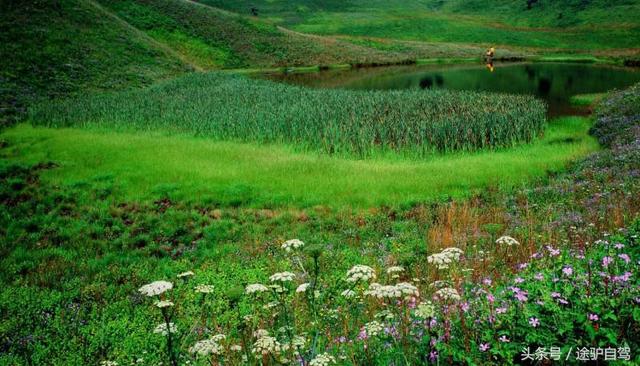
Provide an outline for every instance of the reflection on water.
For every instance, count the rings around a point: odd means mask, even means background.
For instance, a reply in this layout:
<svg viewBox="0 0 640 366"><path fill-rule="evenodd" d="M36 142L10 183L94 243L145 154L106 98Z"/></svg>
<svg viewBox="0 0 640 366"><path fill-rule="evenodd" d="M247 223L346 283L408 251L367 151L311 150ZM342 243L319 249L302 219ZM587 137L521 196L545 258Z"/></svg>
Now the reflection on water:
<svg viewBox="0 0 640 366"><path fill-rule="evenodd" d="M419 66L398 66L378 68L369 68L301 74L272 74L264 76L270 79L295 84L321 88L336 88L382 90L401 89L438 89L469 90L523 94L532 94L548 102L550 116L584 113L584 110L569 105L569 97L578 94L603 92L616 88L622 88L640 81L640 71L636 69L579 64L543 63L492 64L484 65L441 65Z"/></svg>

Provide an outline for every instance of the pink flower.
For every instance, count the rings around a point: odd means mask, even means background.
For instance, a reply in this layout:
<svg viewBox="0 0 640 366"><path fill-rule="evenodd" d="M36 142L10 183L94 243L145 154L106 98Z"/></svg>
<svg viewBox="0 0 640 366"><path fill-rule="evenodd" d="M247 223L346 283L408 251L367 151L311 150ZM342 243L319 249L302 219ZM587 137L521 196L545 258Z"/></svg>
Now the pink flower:
<svg viewBox="0 0 640 366"><path fill-rule="evenodd" d="M488 343L482 343L481 345L480 343L479 349L482 353L483 352L487 351L490 347Z"/></svg>
<svg viewBox="0 0 640 366"><path fill-rule="evenodd" d="M503 336L499 337L499 341L505 343L511 342L510 341L505 335L501 335Z"/></svg>
<svg viewBox="0 0 640 366"><path fill-rule="evenodd" d="M628 254L622 253L623 254L619 254L618 257L622 259L628 264L630 261L631 260Z"/></svg>
<svg viewBox="0 0 640 366"><path fill-rule="evenodd" d="M518 277L514 279L514 281L517 285L518 284L525 282L525 280L523 278L519 277Z"/></svg>
<svg viewBox="0 0 640 366"><path fill-rule="evenodd" d="M529 320L529 324L534 328L539 326L540 324L540 322L538 318L532 317Z"/></svg>
<svg viewBox="0 0 640 366"><path fill-rule="evenodd" d="M544 280L544 276L541 272L537 273L534 277L536 280L540 281Z"/></svg>
<svg viewBox="0 0 640 366"><path fill-rule="evenodd" d="M546 247L549 252L551 256L558 256L560 254L560 250L554 248L549 245L546 246Z"/></svg>
<svg viewBox="0 0 640 366"><path fill-rule="evenodd" d="M496 308L496 312L497 314L501 314L506 313L507 309L506 307L499 307L501 308Z"/></svg>
<svg viewBox="0 0 640 366"><path fill-rule="evenodd" d="M614 246L615 249L622 249L626 246L624 244L620 243L616 243Z"/></svg>
<svg viewBox="0 0 640 366"><path fill-rule="evenodd" d="M608 256L604 256L602 260L602 266L606 268L610 264L613 262L613 258L612 258Z"/></svg>
<svg viewBox="0 0 640 366"><path fill-rule="evenodd" d="M571 266L565 266L562 270L563 274L565 274L567 276L571 276L573 274L573 270Z"/></svg>
<svg viewBox="0 0 640 366"><path fill-rule="evenodd" d="M486 278L482 280L483 284L487 286L491 286L492 282L493 281L489 278Z"/></svg>
<svg viewBox="0 0 640 366"><path fill-rule="evenodd" d="M463 312L468 312L469 308L469 306L468 302L463 302L465 303L460 304L460 307Z"/></svg>
<svg viewBox="0 0 640 366"><path fill-rule="evenodd" d="M495 299L495 297L490 293L487 294L487 299L490 303L494 303Z"/></svg>
<svg viewBox="0 0 640 366"><path fill-rule="evenodd" d="M588 317L590 321L594 321L594 322L599 320L599 318L597 314L589 314Z"/></svg>

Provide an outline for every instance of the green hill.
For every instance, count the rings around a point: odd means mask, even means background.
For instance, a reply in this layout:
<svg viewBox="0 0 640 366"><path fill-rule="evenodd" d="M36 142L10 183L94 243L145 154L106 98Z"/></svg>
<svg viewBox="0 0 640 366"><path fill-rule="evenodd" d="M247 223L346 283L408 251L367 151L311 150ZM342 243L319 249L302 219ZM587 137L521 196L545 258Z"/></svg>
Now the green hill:
<svg viewBox="0 0 640 366"><path fill-rule="evenodd" d="M488 2L484 0L391 0L387 1L373 0L322 1L306 0L200 0L201 2L248 15L252 7L256 8L260 17L265 17L298 31L326 35L346 35L362 37L376 37L419 41L494 44L506 46L555 48L592 52L600 48L611 49L637 48L637 41L640 37L640 27L637 20L640 15L640 2L636 0L574 0L564 1L542 0L501 0Z"/></svg>
<svg viewBox="0 0 640 366"><path fill-rule="evenodd" d="M173 51L156 43L149 37L106 13L93 2L81 0L50 0L44 1L29 0L25 1L4 1L0 2L0 83L0 125L8 122L23 110L25 105L38 98L44 97L51 98L87 89L116 89L149 84L154 81L171 77L189 70L189 66L177 58Z"/></svg>

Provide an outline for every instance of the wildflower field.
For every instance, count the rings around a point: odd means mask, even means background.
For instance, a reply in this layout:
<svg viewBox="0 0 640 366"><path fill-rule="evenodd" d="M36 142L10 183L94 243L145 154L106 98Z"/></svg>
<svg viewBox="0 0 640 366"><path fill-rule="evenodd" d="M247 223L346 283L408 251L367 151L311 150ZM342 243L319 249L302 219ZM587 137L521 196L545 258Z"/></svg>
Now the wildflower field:
<svg viewBox="0 0 640 366"><path fill-rule="evenodd" d="M114 191L96 182L62 188L38 179L47 170L56 169L55 163L3 164L0 221L2 248L0 307L4 320L0 332L0 364L21 364L25 358L34 364L200 364L310 365L521 364L555 361L578 364L593 357L625 365L636 364L640 325L638 276L639 192L640 151L637 125L640 85L605 97L598 108L592 133L606 148L578 162L566 172L517 191L486 190L468 199L406 207L381 207L370 211L326 208L249 208L162 199L146 203L119 200ZM5 142L2 151L17 153Z"/></svg>
<svg viewBox="0 0 640 366"><path fill-rule="evenodd" d="M116 93L103 93L41 104L33 109L32 120L37 124L56 127L90 127L99 129L132 131L155 131L212 137L221 140L279 143L328 153L361 157L390 151L422 156L436 152L469 151L513 146L519 143L528 142L541 135L546 124L544 103L530 96L526 96L438 91L379 91L315 90L233 75L211 73L191 75L140 90Z"/></svg>

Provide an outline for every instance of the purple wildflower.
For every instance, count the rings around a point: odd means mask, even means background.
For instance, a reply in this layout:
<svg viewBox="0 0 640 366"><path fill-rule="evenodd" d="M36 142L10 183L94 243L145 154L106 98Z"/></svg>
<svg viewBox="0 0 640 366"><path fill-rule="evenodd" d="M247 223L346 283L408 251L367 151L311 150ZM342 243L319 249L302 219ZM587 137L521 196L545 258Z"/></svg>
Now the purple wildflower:
<svg viewBox="0 0 640 366"><path fill-rule="evenodd" d="M570 266L565 266L562 270L563 274L567 276L571 276L573 273L573 268Z"/></svg>
<svg viewBox="0 0 640 366"><path fill-rule="evenodd" d="M597 314L589 314L588 317L590 321L594 321L595 322L599 320L599 318Z"/></svg>
<svg viewBox="0 0 640 366"><path fill-rule="evenodd" d="M537 280L540 281L544 280L544 275L540 272L538 273L533 277Z"/></svg>
<svg viewBox="0 0 640 366"><path fill-rule="evenodd" d="M493 281L489 278L484 278L482 282L483 282L483 284L487 286L491 286L492 282Z"/></svg>
<svg viewBox="0 0 640 366"><path fill-rule="evenodd" d="M523 278L519 277L518 277L514 279L514 281L517 285L518 284L525 282L525 280Z"/></svg>
<svg viewBox="0 0 640 366"><path fill-rule="evenodd" d="M479 350L482 352L486 352L490 347L488 343L481 343L479 347Z"/></svg>
<svg viewBox="0 0 640 366"><path fill-rule="evenodd" d="M496 308L496 312L497 314L501 314L506 313L507 309L506 307L499 307L501 308Z"/></svg>
<svg viewBox="0 0 640 366"><path fill-rule="evenodd" d="M438 353L435 351L431 351L429 355L429 358L431 362L435 362L438 358Z"/></svg>
<svg viewBox="0 0 640 366"><path fill-rule="evenodd" d="M610 264L613 262L613 258L612 258L608 256L604 256L602 260L602 266L606 268Z"/></svg>
<svg viewBox="0 0 640 366"><path fill-rule="evenodd" d="M626 264L630 263L631 260L628 254L624 253L620 254L619 253L618 257L624 260Z"/></svg>
<svg viewBox="0 0 640 366"><path fill-rule="evenodd" d="M534 328L539 326L540 324L540 322L538 318L532 317L529 320L529 324Z"/></svg>

